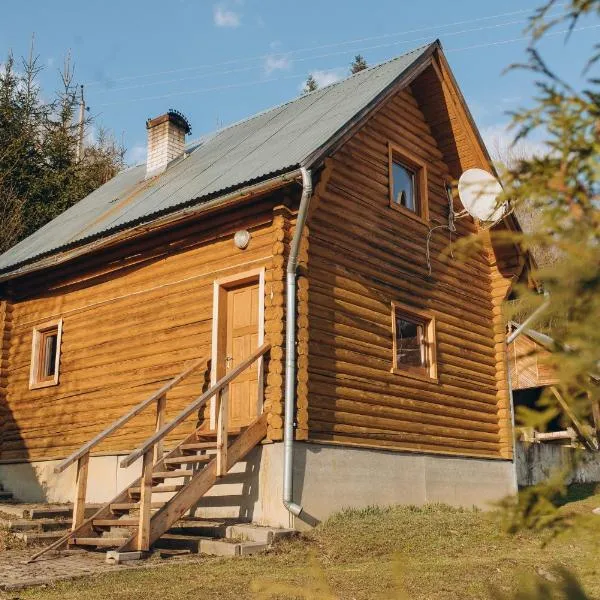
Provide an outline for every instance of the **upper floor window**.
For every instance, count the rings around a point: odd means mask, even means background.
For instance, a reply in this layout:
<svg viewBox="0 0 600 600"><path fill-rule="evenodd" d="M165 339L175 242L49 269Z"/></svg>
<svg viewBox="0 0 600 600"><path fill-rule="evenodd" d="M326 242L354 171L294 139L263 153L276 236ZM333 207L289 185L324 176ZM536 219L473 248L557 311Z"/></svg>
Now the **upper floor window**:
<svg viewBox="0 0 600 600"><path fill-rule="evenodd" d="M33 328L32 353L30 375L30 389L34 389L57 385L59 380L60 350L62 330L62 319L50 321L37 326Z"/></svg>
<svg viewBox="0 0 600 600"><path fill-rule="evenodd" d="M394 302L392 306L393 352L393 372L404 374L410 377L429 380L437 380L436 344L435 335L435 318L427 312L419 310Z"/></svg>
<svg viewBox="0 0 600 600"><path fill-rule="evenodd" d="M428 221L427 180L427 171L425 163L396 146L389 144L389 166L390 206L420 220Z"/></svg>

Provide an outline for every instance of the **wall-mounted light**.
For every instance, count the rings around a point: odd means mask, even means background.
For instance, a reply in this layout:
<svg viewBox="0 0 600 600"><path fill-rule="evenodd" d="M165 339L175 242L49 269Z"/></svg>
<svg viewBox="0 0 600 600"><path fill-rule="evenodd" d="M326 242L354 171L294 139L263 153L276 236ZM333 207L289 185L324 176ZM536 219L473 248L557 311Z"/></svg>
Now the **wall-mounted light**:
<svg viewBox="0 0 600 600"><path fill-rule="evenodd" d="M250 232L246 230L240 230L235 233L234 238L234 243L237 248L242 250L247 248L250 242L251 236Z"/></svg>

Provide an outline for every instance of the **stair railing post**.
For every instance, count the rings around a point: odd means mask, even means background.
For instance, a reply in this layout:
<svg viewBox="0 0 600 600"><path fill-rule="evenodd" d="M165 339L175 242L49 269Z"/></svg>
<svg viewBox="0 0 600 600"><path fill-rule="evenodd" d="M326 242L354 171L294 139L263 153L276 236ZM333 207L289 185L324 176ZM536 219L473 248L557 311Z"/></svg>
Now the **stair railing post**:
<svg viewBox="0 0 600 600"><path fill-rule="evenodd" d="M90 454L88 451L78 459L77 462L75 488L75 494L72 519L72 530L74 530L82 524L85 518L85 502L86 498L88 475Z"/></svg>
<svg viewBox="0 0 600 600"><path fill-rule="evenodd" d="M228 385L225 388L221 389L217 395L217 449L216 447L217 457L216 471L218 477L222 477L226 475L227 471L228 428Z"/></svg>
<svg viewBox="0 0 600 600"><path fill-rule="evenodd" d="M152 492L153 454L154 450L150 449L143 455L142 466L142 474L140 482L139 522L137 536L137 551L149 551Z"/></svg>
<svg viewBox="0 0 600 600"><path fill-rule="evenodd" d="M163 426L165 422L166 399L166 395L164 394L157 399L156 416L156 423L155 432L158 432ZM163 441L161 438L156 444L154 448L154 463L158 462L163 456Z"/></svg>

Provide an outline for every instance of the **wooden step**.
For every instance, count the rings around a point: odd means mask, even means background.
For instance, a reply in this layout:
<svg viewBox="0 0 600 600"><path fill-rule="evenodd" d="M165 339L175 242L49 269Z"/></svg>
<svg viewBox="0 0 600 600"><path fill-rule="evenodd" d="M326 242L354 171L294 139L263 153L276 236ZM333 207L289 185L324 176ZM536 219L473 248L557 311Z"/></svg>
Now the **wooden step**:
<svg viewBox="0 0 600 600"><path fill-rule="evenodd" d="M190 477L194 476L194 471L190 469L178 469L180 470L162 471L152 472L152 479L165 479L169 478Z"/></svg>
<svg viewBox="0 0 600 600"><path fill-rule="evenodd" d="M101 527L135 527L139 525L139 520L134 518L122 518L120 519L94 519L92 522L94 526Z"/></svg>
<svg viewBox="0 0 600 600"><path fill-rule="evenodd" d="M212 449L216 449L216 441L212 442L195 442L183 444L180 447L181 450L189 451L202 450Z"/></svg>
<svg viewBox="0 0 600 600"><path fill-rule="evenodd" d="M211 461L215 457L212 455L193 455L189 456L185 456L167 458L163 461L167 465L196 464L206 464Z"/></svg>
<svg viewBox="0 0 600 600"><path fill-rule="evenodd" d="M109 547L118 547L127 542L127 538L109 537L74 537L70 539L70 545L86 546Z"/></svg>
<svg viewBox="0 0 600 600"><path fill-rule="evenodd" d="M126 512L132 510L139 510L140 506L139 502L132 502L128 503L115 503L110 505L110 510L114 512ZM151 509L159 509L163 507L167 502L151 502ZM139 493L139 488L134 488L138 490L137 493Z"/></svg>
<svg viewBox="0 0 600 600"><path fill-rule="evenodd" d="M171 485L160 485L152 487L152 493L166 493L177 492L183 488L185 484L175 484ZM135 495L139 495L141 488L139 487L132 487L128 489L129 496Z"/></svg>
<svg viewBox="0 0 600 600"><path fill-rule="evenodd" d="M217 431L200 431L196 433L199 440L204 439L216 439L217 435ZM240 434L242 430L241 428L235 428L228 431L228 438L234 437Z"/></svg>

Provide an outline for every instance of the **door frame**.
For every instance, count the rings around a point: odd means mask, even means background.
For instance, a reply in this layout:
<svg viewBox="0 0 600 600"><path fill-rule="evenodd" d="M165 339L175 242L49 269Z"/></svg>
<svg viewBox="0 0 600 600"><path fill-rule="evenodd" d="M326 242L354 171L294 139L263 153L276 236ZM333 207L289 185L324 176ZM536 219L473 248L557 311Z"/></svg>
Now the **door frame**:
<svg viewBox="0 0 600 600"><path fill-rule="evenodd" d="M261 267L214 280L213 286L213 304L212 327L211 360L211 386L215 385L220 375L218 371L220 354L226 351L226 330L227 324L226 293L229 289L245 283L259 282L258 313L258 347L264 343L264 314L265 280L265 267ZM263 395L263 357L259 357L258 364L259 381L258 385L259 393L257 399L257 415L261 414L264 400ZM216 397L212 396L210 403L210 429L216 429Z"/></svg>

